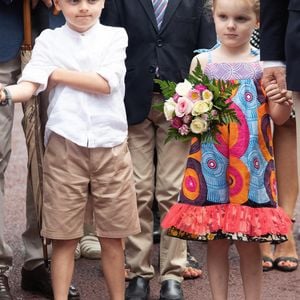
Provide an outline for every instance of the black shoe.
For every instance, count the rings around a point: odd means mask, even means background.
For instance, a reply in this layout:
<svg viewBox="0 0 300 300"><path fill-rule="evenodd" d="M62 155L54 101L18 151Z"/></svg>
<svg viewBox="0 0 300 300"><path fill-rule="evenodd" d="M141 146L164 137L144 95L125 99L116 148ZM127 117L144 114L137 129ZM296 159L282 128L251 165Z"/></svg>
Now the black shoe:
<svg viewBox="0 0 300 300"><path fill-rule="evenodd" d="M0 300L11 300L13 299L11 294L10 292L10 288L8 282L8 277L5 275L4 274L8 269L8 267L0 267Z"/></svg>
<svg viewBox="0 0 300 300"><path fill-rule="evenodd" d="M23 268L21 272L22 277L21 282L21 286L23 290L31 292L38 293L48 298L53 298L53 292L51 282L51 277L49 272L44 265L41 265L30 271ZM76 288L71 285L69 289L68 298L70 300L80 300L80 295Z"/></svg>
<svg viewBox="0 0 300 300"><path fill-rule="evenodd" d="M184 299L183 294L183 292L181 288L181 283L175 280L164 280L161 285L160 296L160 300L182 300Z"/></svg>
<svg viewBox="0 0 300 300"><path fill-rule="evenodd" d="M149 285L149 280L139 276L137 276L130 280L128 287L126 288L125 299L126 300L147 300L149 295L150 290Z"/></svg>

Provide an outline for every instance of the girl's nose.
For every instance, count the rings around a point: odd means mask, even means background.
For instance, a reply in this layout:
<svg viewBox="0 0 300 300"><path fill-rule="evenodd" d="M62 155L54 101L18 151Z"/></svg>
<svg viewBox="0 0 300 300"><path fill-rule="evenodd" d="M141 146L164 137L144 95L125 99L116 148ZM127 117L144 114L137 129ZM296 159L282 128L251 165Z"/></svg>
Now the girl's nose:
<svg viewBox="0 0 300 300"><path fill-rule="evenodd" d="M228 20L227 27L230 29L234 29L235 28L235 24L234 20Z"/></svg>

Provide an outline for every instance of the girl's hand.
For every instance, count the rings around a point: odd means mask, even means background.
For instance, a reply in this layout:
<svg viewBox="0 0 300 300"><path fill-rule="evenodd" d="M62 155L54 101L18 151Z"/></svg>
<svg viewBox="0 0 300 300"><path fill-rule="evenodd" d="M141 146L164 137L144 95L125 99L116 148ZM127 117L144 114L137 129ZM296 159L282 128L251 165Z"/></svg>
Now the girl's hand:
<svg viewBox="0 0 300 300"><path fill-rule="evenodd" d="M272 101L279 104L287 105L291 105L293 104L291 94L291 92L286 90L280 90L280 89L276 81L271 81L269 85L265 88L266 94L268 98L269 101Z"/></svg>

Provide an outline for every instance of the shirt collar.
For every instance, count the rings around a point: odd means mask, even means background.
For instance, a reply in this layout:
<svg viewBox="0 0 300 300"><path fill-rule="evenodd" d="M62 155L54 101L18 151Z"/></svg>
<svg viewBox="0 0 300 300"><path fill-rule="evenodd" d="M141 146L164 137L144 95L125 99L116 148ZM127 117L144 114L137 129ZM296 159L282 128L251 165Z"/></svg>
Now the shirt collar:
<svg viewBox="0 0 300 300"><path fill-rule="evenodd" d="M74 37L91 36L94 32L98 30L100 26L100 24L101 23L97 22L88 30L84 32L78 32L70 28L68 24L66 23L63 27L65 31L69 34Z"/></svg>

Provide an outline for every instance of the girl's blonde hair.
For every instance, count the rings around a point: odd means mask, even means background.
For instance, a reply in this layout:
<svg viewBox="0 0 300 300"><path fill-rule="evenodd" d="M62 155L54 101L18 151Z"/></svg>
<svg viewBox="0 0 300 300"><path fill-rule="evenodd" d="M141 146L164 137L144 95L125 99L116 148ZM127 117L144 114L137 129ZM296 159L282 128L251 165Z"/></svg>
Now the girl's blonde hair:
<svg viewBox="0 0 300 300"><path fill-rule="evenodd" d="M253 5L253 8L256 15L258 21L260 18L260 0L243 0L249 2L250 5ZM204 7L210 13L207 13L211 15L212 11L214 7L215 3L218 0L207 0Z"/></svg>

